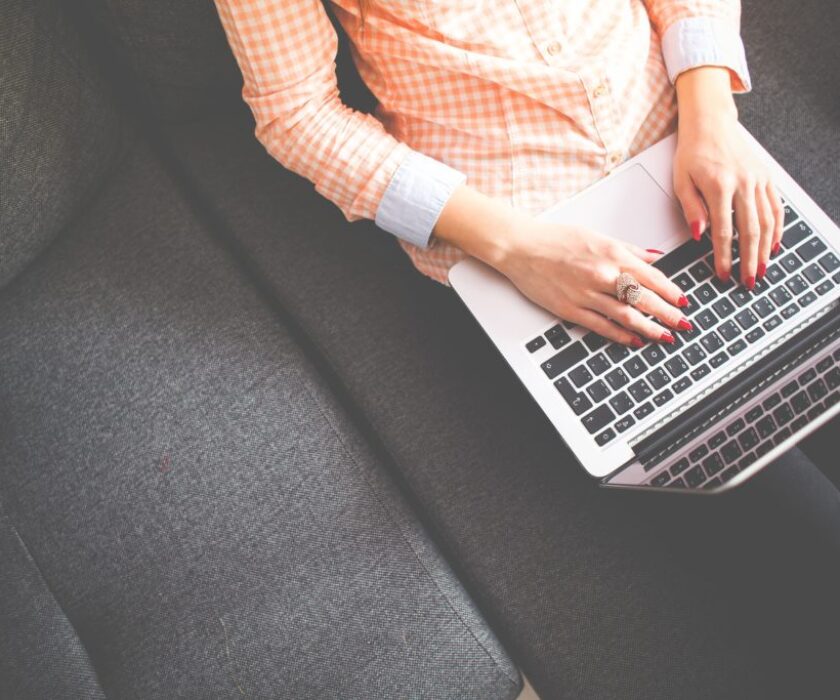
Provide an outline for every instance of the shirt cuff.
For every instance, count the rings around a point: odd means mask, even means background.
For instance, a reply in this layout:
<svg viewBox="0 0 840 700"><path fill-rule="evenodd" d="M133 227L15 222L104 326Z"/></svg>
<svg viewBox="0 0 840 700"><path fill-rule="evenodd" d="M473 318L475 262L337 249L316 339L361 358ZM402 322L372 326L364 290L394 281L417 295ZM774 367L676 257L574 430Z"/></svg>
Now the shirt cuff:
<svg viewBox="0 0 840 700"><path fill-rule="evenodd" d="M729 68L733 76L733 91L738 92L748 92L751 88L751 81L748 70L743 42L738 33L729 21L708 17L691 17L676 21L666 30L662 38L662 50L669 77L673 84L682 72L699 66L711 65Z"/></svg>
<svg viewBox="0 0 840 700"><path fill-rule="evenodd" d="M418 247L428 248L433 229L444 206L457 186L466 181L466 175L436 160L416 151L410 151L395 172L378 205L375 217L375 225Z"/></svg>

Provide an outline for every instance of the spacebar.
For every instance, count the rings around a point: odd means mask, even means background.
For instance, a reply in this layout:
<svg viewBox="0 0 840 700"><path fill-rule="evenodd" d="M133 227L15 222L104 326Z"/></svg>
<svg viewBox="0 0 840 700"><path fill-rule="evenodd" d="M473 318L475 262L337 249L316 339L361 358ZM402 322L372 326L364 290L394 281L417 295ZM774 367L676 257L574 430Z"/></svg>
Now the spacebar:
<svg viewBox="0 0 840 700"><path fill-rule="evenodd" d="M712 245L710 240L707 236L703 236L699 241L689 240L657 260L652 265L659 269L668 277L672 276L687 265L695 261L712 250Z"/></svg>

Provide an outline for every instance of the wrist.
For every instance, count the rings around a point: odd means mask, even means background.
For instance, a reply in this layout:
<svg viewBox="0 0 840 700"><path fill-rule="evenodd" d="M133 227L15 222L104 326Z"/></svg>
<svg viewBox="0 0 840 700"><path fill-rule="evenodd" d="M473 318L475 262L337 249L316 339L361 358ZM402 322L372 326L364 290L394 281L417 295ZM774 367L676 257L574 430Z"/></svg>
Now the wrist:
<svg viewBox="0 0 840 700"><path fill-rule="evenodd" d="M737 121L738 117L737 107L731 89L731 80L728 68L713 66L703 66L686 71L678 76L675 84L678 104L679 127L687 126L705 125L722 121Z"/></svg>

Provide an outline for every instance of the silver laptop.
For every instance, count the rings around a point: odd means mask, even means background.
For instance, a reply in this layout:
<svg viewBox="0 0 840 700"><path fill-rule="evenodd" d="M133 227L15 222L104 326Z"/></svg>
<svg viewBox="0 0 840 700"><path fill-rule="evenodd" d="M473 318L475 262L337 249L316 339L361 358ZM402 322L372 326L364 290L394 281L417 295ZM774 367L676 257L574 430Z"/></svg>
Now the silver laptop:
<svg viewBox="0 0 840 700"><path fill-rule="evenodd" d="M672 135L630 160L601 181L543 215L546 220L581 225L667 254L654 264L683 289L691 304L686 310L695 330L677 333L676 345L649 343L641 349L631 349L559 320L526 299L503 275L471 258L452 267L449 281L586 470L604 486L688 493L718 494L744 482L840 411L840 230L781 167L750 135L750 140L767 163L785 204L785 230L780 253L772 258L765 276L751 292L734 282L722 283L713 273L712 245L707 232L699 243L692 240L672 190L672 164L677 138ZM732 255L737 262L737 236Z"/></svg>

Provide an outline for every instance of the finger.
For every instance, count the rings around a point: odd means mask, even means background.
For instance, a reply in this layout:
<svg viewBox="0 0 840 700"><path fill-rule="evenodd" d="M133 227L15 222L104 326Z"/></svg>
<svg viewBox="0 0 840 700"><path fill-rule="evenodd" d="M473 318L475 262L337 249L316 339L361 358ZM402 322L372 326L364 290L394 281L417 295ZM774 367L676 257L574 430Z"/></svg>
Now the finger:
<svg viewBox="0 0 840 700"><path fill-rule="evenodd" d="M730 279L732 264L732 242L733 234L732 211L732 202L734 190L725 185L718 185L713 188L708 188L706 199L710 212L715 265L716 272L719 278L725 282Z"/></svg>
<svg viewBox="0 0 840 700"><path fill-rule="evenodd" d="M640 261L629 258L623 262L623 269L635 277L643 287L662 298L666 302L674 307L684 307L688 305L688 301L682 290L657 268Z"/></svg>
<svg viewBox="0 0 840 700"><path fill-rule="evenodd" d="M615 342L637 348L642 346L643 342L638 336L615 323L596 311L578 306L564 316L571 322L593 331L603 337Z"/></svg>
<svg viewBox="0 0 840 700"><path fill-rule="evenodd" d="M591 299L593 308L627 329L645 338L659 342L674 343L674 336L670 331L655 321L643 315L640 311L626 303L621 302L609 295L595 293ZM644 290L642 296L650 295L649 290Z"/></svg>
<svg viewBox="0 0 840 700"><path fill-rule="evenodd" d="M735 196L735 219L739 237L740 265L740 274L742 285L751 290L754 286L757 267L760 238L760 228L756 202L754 185L739 189Z"/></svg>
<svg viewBox="0 0 840 700"><path fill-rule="evenodd" d="M781 200L772 182L767 185L767 194L770 205L774 215L774 230L771 248L771 254L776 255L780 250L784 226L784 209Z"/></svg>
<svg viewBox="0 0 840 700"><path fill-rule="evenodd" d="M762 279L766 272L766 268L770 257L775 225L775 221L774 214L767 195L766 186L760 185L755 189L756 205L759 222L760 234L756 273L756 280Z"/></svg>
<svg viewBox="0 0 840 700"><path fill-rule="evenodd" d="M681 205L685 218L691 229L693 240L699 240L707 225L708 218L705 204L701 193L687 175L675 184L675 193Z"/></svg>
<svg viewBox="0 0 840 700"><path fill-rule="evenodd" d="M635 308L644 314L650 315L654 317L663 324L673 329L680 330L692 330L692 325L690 322L680 310L649 289L643 289L641 297Z"/></svg>

